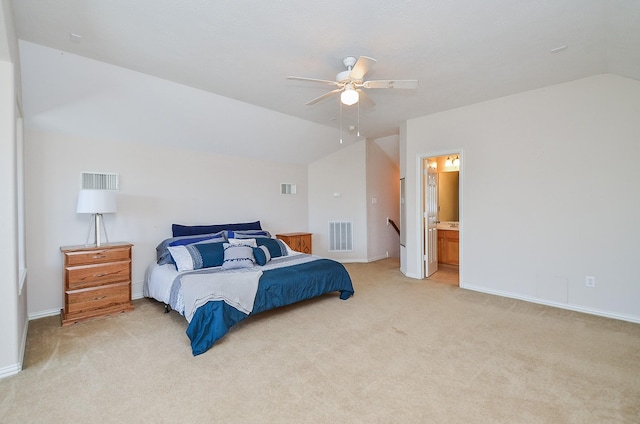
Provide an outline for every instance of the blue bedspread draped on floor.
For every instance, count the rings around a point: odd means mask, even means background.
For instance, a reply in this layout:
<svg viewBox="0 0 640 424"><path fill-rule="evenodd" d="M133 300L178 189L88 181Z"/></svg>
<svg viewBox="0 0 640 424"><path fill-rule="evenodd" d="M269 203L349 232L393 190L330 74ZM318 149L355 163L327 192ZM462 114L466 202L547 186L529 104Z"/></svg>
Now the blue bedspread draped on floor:
<svg viewBox="0 0 640 424"><path fill-rule="evenodd" d="M292 266L264 271L260 279L252 313L254 315L260 312L319 296L325 293L339 291L341 299L345 300L352 296L354 292L351 279L343 265L330 259L320 259L314 261ZM221 338L236 324L249 316L222 301L211 301L197 309L188 327L186 332L191 341L192 351L194 356L201 354L211 348L215 342Z"/></svg>

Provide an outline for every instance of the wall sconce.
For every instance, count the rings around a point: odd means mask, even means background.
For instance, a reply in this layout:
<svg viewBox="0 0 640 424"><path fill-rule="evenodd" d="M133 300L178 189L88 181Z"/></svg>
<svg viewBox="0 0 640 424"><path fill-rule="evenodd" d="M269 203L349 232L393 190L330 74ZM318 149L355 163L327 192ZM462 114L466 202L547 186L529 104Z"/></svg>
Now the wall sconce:
<svg viewBox="0 0 640 424"><path fill-rule="evenodd" d="M89 189L83 189L79 191L77 206L77 213L88 213L92 214L92 223L87 236L86 245L89 245L89 240L92 226L94 229L94 234L95 246L102 246L100 224L102 220L102 214L109 213L114 213L117 211L116 202L116 191L109 190ZM104 231L106 242L109 242L104 222L101 223Z"/></svg>
<svg viewBox="0 0 640 424"><path fill-rule="evenodd" d="M449 168L450 167L459 167L460 162L459 155L455 155L457 156L452 160L451 157L447 157L446 161L445 162L445 167Z"/></svg>

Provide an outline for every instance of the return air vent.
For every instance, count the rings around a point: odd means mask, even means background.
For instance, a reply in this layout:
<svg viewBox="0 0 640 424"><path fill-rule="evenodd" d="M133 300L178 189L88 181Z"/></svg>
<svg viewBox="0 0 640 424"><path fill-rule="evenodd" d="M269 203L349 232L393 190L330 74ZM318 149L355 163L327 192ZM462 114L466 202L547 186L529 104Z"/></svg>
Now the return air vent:
<svg viewBox="0 0 640 424"><path fill-rule="evenodd" d="M284 183L282 183L281 186L281 194L291 194L295 195L296 193L296 184Z"/></svg>
<svg viewBox="0 0 640 424"><path fill-rule="evenodd" d="M119 174L114 173L81 172L81 189L111 190L119 190Z"/></svg>
<svg viewBox="0 0 640 424"><path fill-rule="evenodd" d="M353 251L353 230L352 222L329 222L329 251L332 252Z"/></svg>

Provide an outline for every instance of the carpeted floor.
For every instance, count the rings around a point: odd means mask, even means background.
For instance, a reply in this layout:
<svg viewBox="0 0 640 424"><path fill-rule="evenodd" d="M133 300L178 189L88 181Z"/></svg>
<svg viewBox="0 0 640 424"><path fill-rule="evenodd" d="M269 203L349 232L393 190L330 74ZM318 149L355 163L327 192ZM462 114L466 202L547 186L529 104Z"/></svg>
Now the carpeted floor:
<svg viewBox="0 0 640 424"><path fill-rule="evenodd" d="M191 357L184 319L176 313L164 314L162 305L148 299L136 300L134 311L61 328L57 316L30 322L23 372L0 381L0 423L193 423L198 422L265 423L640 423L640 325L597 317L464 290L441 281L407 279L398 271L398 260L389 259L368 264L347 264L357 295L344 302L335 293L246 319L204 355Z"/></svg>

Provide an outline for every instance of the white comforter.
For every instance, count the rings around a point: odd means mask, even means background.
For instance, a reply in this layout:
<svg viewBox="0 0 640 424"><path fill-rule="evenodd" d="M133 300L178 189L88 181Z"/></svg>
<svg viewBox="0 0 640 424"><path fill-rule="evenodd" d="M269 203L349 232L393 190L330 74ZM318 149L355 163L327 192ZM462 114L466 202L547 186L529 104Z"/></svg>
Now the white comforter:
<svg viewBox="0 0 640 424"><path fill-rule="evenodd" d="M221 300L248 315L252 310L260 278L262 274L262 270L244 269L214 274L189 274L181 277L182 293L184 305L184 316L190 323L197 308L212 300Z"/></svg>

